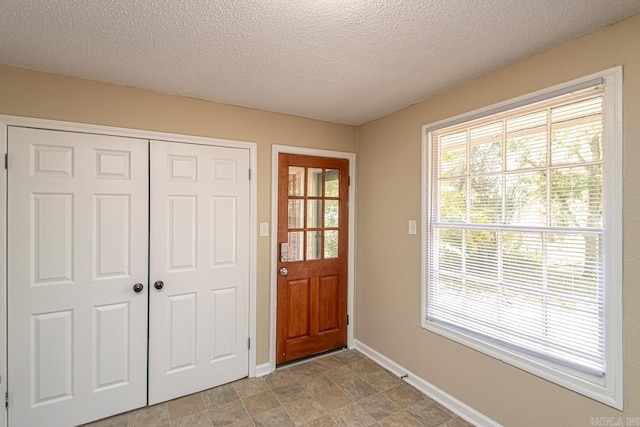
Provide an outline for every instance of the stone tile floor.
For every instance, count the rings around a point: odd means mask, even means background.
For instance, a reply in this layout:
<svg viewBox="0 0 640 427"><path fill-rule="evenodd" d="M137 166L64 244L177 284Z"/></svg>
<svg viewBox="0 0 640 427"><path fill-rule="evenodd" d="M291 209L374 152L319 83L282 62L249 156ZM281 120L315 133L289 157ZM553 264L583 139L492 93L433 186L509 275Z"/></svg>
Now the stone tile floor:
<svg viewBox="0 0 640 427"><path fill-rule="evenodd" d="M355 350L346 350L280 369L264 377L244 379L164 403L140 409L95 422L85 427L208 427L223 426L246 427L286 427L293 426L326 427L334 426L355 427L394 427L398 426L433 427L473 427L471 425Z"/></svg>

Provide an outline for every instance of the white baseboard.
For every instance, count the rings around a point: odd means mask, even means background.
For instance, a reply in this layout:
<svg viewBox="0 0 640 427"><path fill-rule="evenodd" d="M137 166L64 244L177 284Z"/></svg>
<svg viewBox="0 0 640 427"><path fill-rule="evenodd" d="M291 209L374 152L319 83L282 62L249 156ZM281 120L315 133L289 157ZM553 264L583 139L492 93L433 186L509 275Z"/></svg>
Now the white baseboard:
<svg viewBox="0 0 640 427"><path fill-rule="evenodd" d="M457 399L420 377L414 374L384 355L356 339L354 342L354 348L361 352L374 361L398 376L406 376L404 379L407 383L458 415L458 416L477 426L496 427L501 427L500 424Z"/></svg>
<svg viewBox="0 0 640 427"><path fill-rule="evenodd" d="M255 377L261 377L267 375L272 372L271 365L271 364L267 362L256 366L255 375Z"/></svg>

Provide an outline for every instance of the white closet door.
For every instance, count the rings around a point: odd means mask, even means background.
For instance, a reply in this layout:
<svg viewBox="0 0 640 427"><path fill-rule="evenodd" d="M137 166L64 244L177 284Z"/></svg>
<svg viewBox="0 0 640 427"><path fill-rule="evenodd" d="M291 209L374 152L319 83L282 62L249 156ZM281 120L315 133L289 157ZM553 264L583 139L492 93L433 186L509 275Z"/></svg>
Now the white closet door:
<svg viewBox="0 0 640 427"><path fill-rule="evenodd" d="M9 169L8 174L8 383L10 396L9 421L12 426L72 426L146 405L148 234L148 143L144 140L67 132L10 127L8 131ZM136 282L144 285L142 292L133 292Z"/></svg>
<svg viewBox="0 0 640 427"><path fill-rule="evenodd" d="M249 239L249 150L243 149L151 141L151 157L150 302L149 405L229 382L248 375L248 365ZM162 289L153 288L156 281L163 281Z"/></svg>

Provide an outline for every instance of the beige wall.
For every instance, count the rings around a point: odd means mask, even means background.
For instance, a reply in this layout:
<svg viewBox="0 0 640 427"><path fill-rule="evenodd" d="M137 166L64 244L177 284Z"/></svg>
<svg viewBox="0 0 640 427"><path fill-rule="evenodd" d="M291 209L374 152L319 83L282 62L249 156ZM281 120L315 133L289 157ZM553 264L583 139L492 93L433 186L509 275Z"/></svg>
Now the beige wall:
<svg viewBox="0 0 640 427"><path fill-rule="evenodd" d="M383 118L360 127L358 131L358 189L356 295L356 337L448 393L506 426L590 426L589 417L604 416L640 417L640 214L640 87L640 14L623 22L512 65ZM420 219L421 145L421 126L615 66L624 65L624 128L625 136L624 241L625 409L623 413L422 329L420 325L420 237L407 235L407 219Z"/></svg>
<svg viewBox="0 0 640 427"><path fill-rule="evenodd" d="M210 137L257 142L258 222L270 222L270 182L271 144L301 146L351 152L356 152L356 129L352 127L251 109L218 104L195 99L158 93L0 65L0 114L42 118ZM269 237L258 237L257 306L257 364L268 362L269 332Z"/></svg>

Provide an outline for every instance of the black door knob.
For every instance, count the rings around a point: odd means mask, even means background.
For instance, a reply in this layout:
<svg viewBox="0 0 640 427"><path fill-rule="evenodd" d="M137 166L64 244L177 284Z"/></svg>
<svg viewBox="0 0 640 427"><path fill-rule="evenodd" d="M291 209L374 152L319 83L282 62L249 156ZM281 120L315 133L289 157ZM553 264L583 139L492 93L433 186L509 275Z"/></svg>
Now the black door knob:
<svg viewBox="0 0 640 427"><path fill-rule="evenodd" d="M144 287L141 283L137 283L133 286L133 290L137 293L141 292L144 288Z"/></svg>
<svg viewBox="0 0 640 427"><path fill-rule="evenodd" d="M156 281L154 284L155 289L159 290L163 288L164 284L163 281Z"/></svg>

